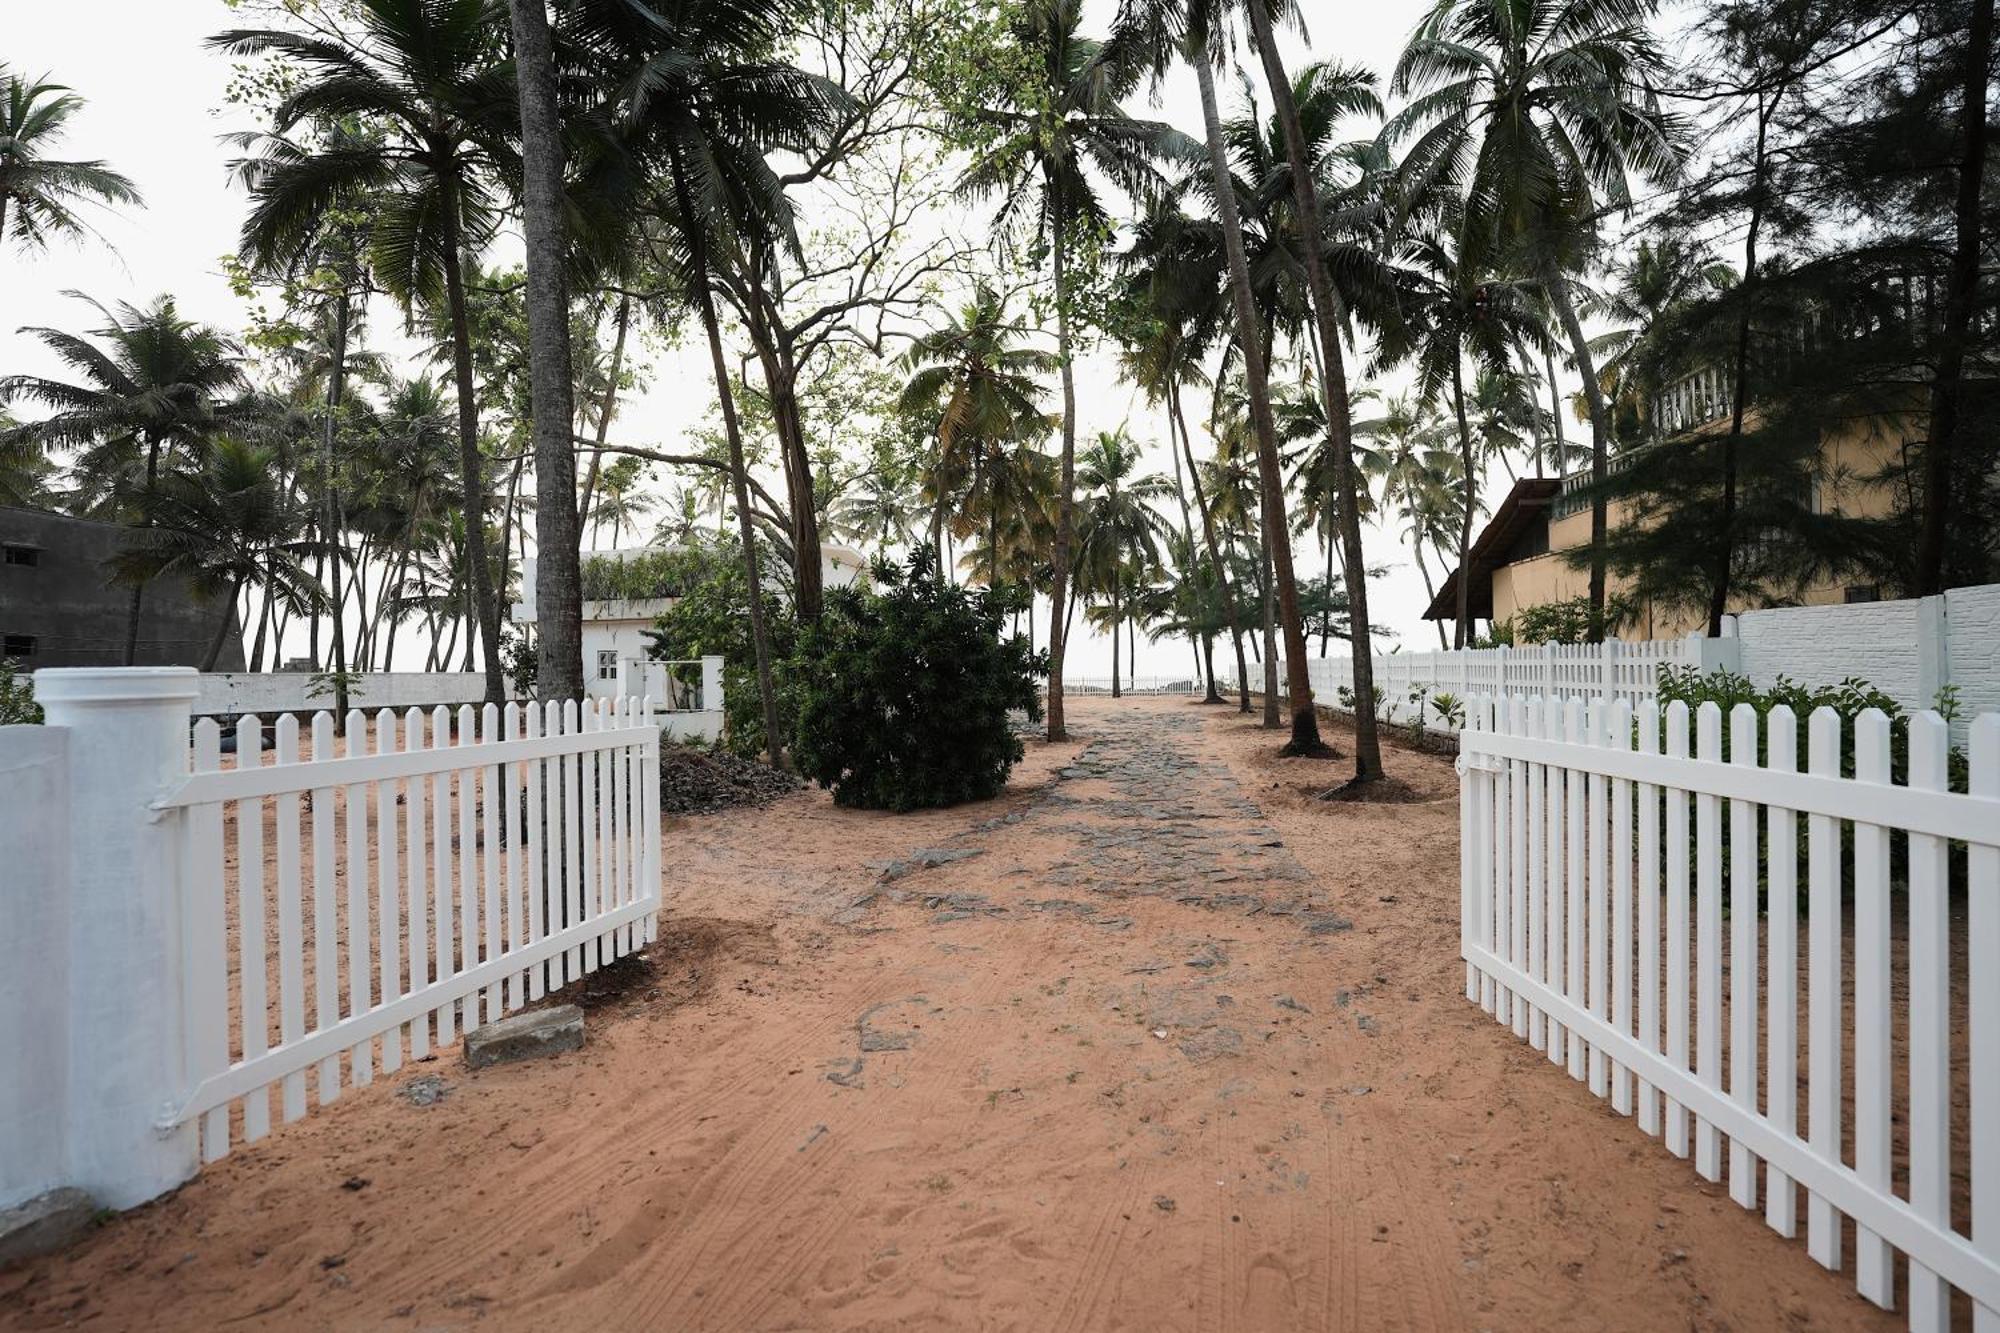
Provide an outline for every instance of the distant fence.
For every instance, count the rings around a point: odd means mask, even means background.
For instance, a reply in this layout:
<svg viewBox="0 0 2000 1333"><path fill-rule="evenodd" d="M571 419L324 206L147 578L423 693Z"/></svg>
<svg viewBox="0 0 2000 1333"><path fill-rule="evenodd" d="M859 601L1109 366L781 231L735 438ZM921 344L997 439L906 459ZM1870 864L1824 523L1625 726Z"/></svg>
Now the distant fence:
<svg viewBox="0 0 2000 1333"><path fill-rule="evenodd" d="M309 1090L318 1105L606 964L652 938L660 897L657 790L660 735L643 700L349 712L340 738L332 714L280 718L269 753L261 721L247 715L233 730L235 755L222 754L223 727L206 718L189 726L198 674L177 668L36 672L48 726L0 729L0 773L23 761L37 774L21 791L39 803L32 819L11 813L9 859L37 873L4 876L9 924L0 946L0 1207L56 1185L79 1185L109 1207L128 1207L175 1186L240 1142L306 1114ZM41 990L78 1000L58 1007L36 999Z"/></svg>
<svg viewBox="0 0 2000 1333"><path fill-rule="evenodd" d="M1803 1191L1807 1253L1827 1269L1842 1268L1843 1217L1854 1223L1856 1285L1866 1299L1893 1308L1896 1253L1906 1256L1910 1327L1934 1331L1950 1326L1952 1287L1971 1297L1977 1330L2000 1327L2000 718L1988 713L1970 724L1967 791L1951 792L1947 725L1929 710L1897 725L1871 708L1844 738L1840 716L1823 708L1807 719L1740 706L1725 720L1714 704L1687 705L1484 695L1473 698L1461 738L1461 946L1468 997L1637 1125L1694 1166L1782 1235L1796 1236Z"/></svg>
<svg viewBox="0 0 2000 1333"><path fill-rule="evenodd" d="M1637 706L1653 698L1658 669L1665 665L1738 672L1765 689L1782 677L1811 686L1831 686L1851 677L1863 679L1912 712L1936 706L1941 690L1950 685L1958 694L1960 717L1953 725L1954 741L1963 743L1966 719L1982 711L2000 711L2000 585L1979 585L1918 599L1758 610L1724 618L1724 635L1595 645L1534 645L1480 650L1378 653L1374 657L1379 712L1403 725L1415 720L1418 692L1432 698L1442 691L1463 700L1479 693L1515 693L1569 699L1616 698ZM1351 691L1351 662L1347 657L1311 658L1307 670L1318 703L1340 707L1343 687ZM1452 731L1437 710L1425 703L1424 725L1433 731Z"/></svg>
<svg viewBox="0 0 2000 1333"><path fill-rule="evenodd" d="M301 672L201 673L193 711L195 716L233 717L254 714L305 713L333 706L331 687L315 684L313 674ZM485 699L485 675L479 672L359 673L350 678L349 698L352 705L370 708L478 704Z"/></svg>
<svg viewBox="0 0 2000 1333"><path fill-rule="evenodd" d="M1118 690L1120 694L1153 696L1196 695L1201 692L1200 683L1187 676L1139 676L1118 678ZM1063 682L1064 694L1071 696L1094 695L1109 695L1112 691L1112 677L1065 677Z"/></svg>

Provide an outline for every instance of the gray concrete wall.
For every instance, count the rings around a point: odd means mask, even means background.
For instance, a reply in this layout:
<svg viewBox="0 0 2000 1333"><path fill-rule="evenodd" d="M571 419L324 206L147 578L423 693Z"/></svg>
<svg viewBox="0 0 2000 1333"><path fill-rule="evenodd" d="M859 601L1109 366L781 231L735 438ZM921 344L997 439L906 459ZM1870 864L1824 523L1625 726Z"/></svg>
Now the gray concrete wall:
<svg viewBox="0 0 2000 1333"><path fill-rule="evenodd" d="M0 545L17 544L39 548L36 565L0 563L0 634L33 636L36 652L22 664L30 668L123 665L130 589L111 581L105 565L118 551L128 532L121 526L42 511L0 506ZM148 585L143 598L136 665L203 666L203 658L224 614L234 620L234 608L197 599L182 580L158 580ZM231 628L215 666L221 671L242 671L245 663L241 634Z"/></svg>

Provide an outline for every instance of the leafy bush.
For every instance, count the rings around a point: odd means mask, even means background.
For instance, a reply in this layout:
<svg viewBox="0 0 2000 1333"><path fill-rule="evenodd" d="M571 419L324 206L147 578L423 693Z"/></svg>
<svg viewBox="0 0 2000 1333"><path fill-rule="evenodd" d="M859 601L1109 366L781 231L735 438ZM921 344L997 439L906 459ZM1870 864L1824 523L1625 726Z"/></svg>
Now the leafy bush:
<svg viewBox="0 0 2000 1333"><path fill-rule="evenodd" d="M1007 717L1012 708L1040 717L1037 678L1046 675L1046 655L1031 652L1024 638L1003 636L1004 619L1015 607L1009 595L948 585L935 576L935 554L921 546L902 571L879 562L874 573L876 592L847 588L830 593L821 622L803 627L787 674L795 723L793 756L800 772L832 790L839 805L905 811L991 797L999 792L1024 750Z"/></svg>
<svg viewBox="0 0 2000 1333"><path fill-rule="evenodd" d="M1580 597L1524 608L1514 616L1491 625L1489 634L1475 642L1475 647L1516 646L1538 646L1545 643L1579 644L1606 637L1637 618L1638 606L1628 595L1612 594L1607 596L1601 633L1594 634L1588 597Z"/></svg>
<svg viewBox="0 0 2000 1333"><path fill-rule="evenodd" d="M0 657L0 725L41 724L44 720L43 709L34 701L32 679L11 659Z"/></svg>
<svg viewBox="0 0 2000 1333"><path fill-rule="evenodd" d="M724 747L736 754L750 758L764 750L764 729L741 548L734 539L716 539L669 551L681 577L679 597L647 633L652 660L688 660L713 655L722 656L725 722ZM763 597L774 672L779 678L779 723L781 732L791 729L782 678L796 638L796 621L790 604L767 586ZM760 573L783 565L769 544L760 547Z"/></svg>

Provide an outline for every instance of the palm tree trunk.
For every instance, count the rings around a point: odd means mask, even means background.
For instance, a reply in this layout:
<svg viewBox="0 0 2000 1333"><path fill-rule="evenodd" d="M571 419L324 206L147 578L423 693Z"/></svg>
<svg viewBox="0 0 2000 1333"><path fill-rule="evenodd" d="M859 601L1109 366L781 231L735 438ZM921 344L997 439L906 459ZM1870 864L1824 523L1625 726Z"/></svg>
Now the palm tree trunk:
<svg viewBox="0 0 2000 1333"><path fill-rule="evenodd" d="M1567 452L1566 435L1562 421L1561 398L1556 378L1552 348L1544 347L1545 372L1548 379L1551 402L1551 418L1554 432L1553 455L1548 461L1554 468L1558 479L1563 475ZM1538 454L1537 463L1537 478L1544 476L1543 461Z"/></svg>
<svg viewBox="0 0 2000 1333"><path fill-rule="evenodd" d="M1248 711L1247 669L1241 631L1234 601L1230 594L1226 568L1216 538L1214 521L1191 447L1191 441L1182 406L1178 379L1169 382L1170 427L1177 428L1202 524L1204 541L1234 644L1243 711ZM1205 703L1222 703L1211 668Z"/></svg>
<svg viewBox="0 0 2000 1333"><path fill-rule="evenodd" d="M1460 441L1460 452L1465 484L1465 499L1461 516L1454 647L1462 649L1468 646L1471 638L1470 597L1471 572L1468 565L1477 501L1477 476L1474 469L1473 449L1465 410L1461 362L1455 351L1452 370L1453 400Z"/></svg>
<svg viewBox="0 0 2000 1333"><path fill-rule="evenodd" d="M1606 587L1607 500L1602 487L1608 477L1608 453L1612 427L1594 359L1569 293L1566 279L1552 259L1544 266L1544 285L1570 343L1573 361L1582 383L1592 427L1591 486L1592 490L1589 589L1590 620L1589 641L1598 642L1605 636L1603 623Z"/></svg>
<svg viewBox="0 0 2000 1333"><path fill-rule="evenodd" d="M479 445L477 406L461 248L457 164L442 153L434 164L438 180L447 307L451 326L454 376L458 411L461 498L466 536L466 559L471 607L484 642L485 702L500 703L504 695L504 679L499 647L498 603L492 580L484 529L486 494L483 457ZM468 624L466 669L470 671L472 632ZM551 656L545 633L543 659Z"/></svg>
<svg viewBox="0 0 2000 1333"><path fill-rule="evenodd" d="M221 602L223 612L216 630L205 651L201 667L202 672L213 672L230 630L236 625L235 607L246 580L240 576L233 581L228 597Z"/></svg>
<svg viewBox="0 0 2000 1333"><path fill-rule="evenodd" d="M755 663L765 730L766 752L773 766L779 765L784 748L779 727L752 512L749 497L746 458L708 271L703 218L695 210L680 160L676 157L671 168L680 220L690 244L691 267L695 280L695 296L709 345L711 364L730 453L730 470L743 553Z"/></svg>
<svg viewBox="0 0 2000 1333"><path fill-rule="evenodd" d="M1115 699L1121 697L1120 644L1120 586L1122 582L1121 573L1114 568L1111 592L1111 640L1112 652L1111 697Z"/></svg>
<svg viewBox="0 0 2000 1333"><path fill-rule="evenodd" d="M1065 604L1068 597L1073 540L1076 427L1076 402L1068 308L1065 205L1060 188L1051 183L1051 216L1053 233L1052 260L1063 415L1056 531L1052 561L1049 672L1047 695L1047 739L1060 742L1067 737L1064 719L1062 674L1066 649Z"/></svg>
<svg viewBox="0 0 2000 1333"><path fill-rule="evenodd" d="M606 387L599 405L594 434L595 440L578 507L579 514L590 514L609 426L616 407L618 381L621 373L630 320L631 299L629 294L621 294L615 321L615 334Z"/></svg>
<svg viewBox="0 0 2000 1333"><path fill-rule="evenodd" d="M541 638L537 675L538 696L543 699L580 699L585 695L581 633L580 533L575 468L573 379L567 282L562 126L558 115L552 37L544 0L510 0L522 136L523 212L533 440L536 472L537 540L536 619ZM488 701L500 698L498 604L490 616Z"/></svg>
<svg viewBox="0 0 2000 1333"><path fill-rule="evenodd" d="M1213 76L1205 53L1196 53L1195 63L1201 90L1208 151L1227 253L1253 426L1257 439L1264 531L1279 534L1278 540L1267 542L1285 638L1293 700L1292 736L1283 752L1300 753L1320 747L1317 723L1306 675L1306 654L1289 546L1282 538L1287 529L1268 379L1237 204L1226 158ZM1365 632L1365 617L1357 622L1357 633ZM1267 688L1267 713L1273 705Z"/></svg>
<svg viewBox="0 0 2000 1333"><path fill-rule="evenodd" d="M1420 537L1410 544L1425 587L1427 605L1435 600L1435 588L1422 553L1423 542ZM1449 646L1441 619L1432 621L1438 633L1440 650L1447 650Z"/></svg>
<svg viewBox="0 0 2000 1333"><path fill-rule="evenodd" d="M1264 683L1263 726L1276 731L1282 724L1279 702L1278 654L1275 607L1272 589L1274 566L1272 551L1273 545L1267 536L1261 541L1262 553L1260 561Z"/></svg>
<svg viewBox="0 0 2000 1333"><path fill-rule="evenodd" d="M1371 627L1360 525L1361 488L1354 462L1344 359L1340 342L1337 296L1326 271L1322 214L1305 138L1290 80L1274 38L1266 0L1248 0L1250 24L1283 133L1303 239L1301 249L1325 366L1321 384L1335 464L1357 691L1372 691ZM1294 751L1318 746L1319 739L1303 648L1303 635L1295 623L1296 597L1292 592L1286 628L1291 679ZM1367 782L1381 776L1382 768L1374 718L1369 714L1356 720L1355 781ZM1287 597L1289 550L1280 552L1277 574L1280 597ZM1282 513L1281 493L1274 492L1273 504Z"/></svg>
<svg viewBox="0 0 2000 1333"><path fill-rule="evenodd" d="M1319 655L1323 660L1327 655L1329 642L1334 583L1334 543L1332 534L1328 533L1324 544L1326 561L1325 570L1325 582L1326 600L1321 613L1321 642Z"/></svg>
<svg viewBox="0 0 2000 1333"><path fill-rule="evenodd" d="M330 626L333 661L333 706L336 730L343 730L348 709L347 664L344 620L345 606L342 580L341 519L335 476L334 447L338 416L343 402L346 353L351 319L351 299L345 282L336 302L326 405L321 438L322 496L332 615Z"/></svg>
<svg viewBox="0 0 2000 1333"><path fill-rule="evenodd" d="M264 652L272 617L274 596L268 577L260 606L257 629L254 636L251 657L248 667L252 673L263 671Z"/></svg>
<svg viewBox="0 0 2000 1333"><path fill-rule="evenodd" d="M1959 175L1955 206L1955 236L1945 319L1934 383L1929 437L1923 453L1924 486L1914 591L1919 595L1941 594L1947 584L1944 563L1951 520L1953 465L1964 390L1964 360L1981 279L1981 207L1988 132L1987 85L1993 38L1994 0L1975 0L1968 28L1962 98L1963 147L1959 155Z"/></svg>

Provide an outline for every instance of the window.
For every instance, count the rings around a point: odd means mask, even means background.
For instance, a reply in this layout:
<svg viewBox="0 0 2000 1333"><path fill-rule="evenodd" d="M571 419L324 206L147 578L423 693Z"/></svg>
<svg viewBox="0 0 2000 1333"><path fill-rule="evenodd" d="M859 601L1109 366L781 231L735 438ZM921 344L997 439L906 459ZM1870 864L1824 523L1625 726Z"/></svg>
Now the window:
<svg viewBox="0 0 2000 1333"><path fill-rule="evenodd" d="M614 650L599 650L597 657L597 678L601 681L615 681L618 677L618 652Z"/></svg>
<svg viewBox="0 0 2000 1333"><path fill-rule="evenodd" d="M1875 602L1880 600L1879 585L1870 584L1868 585L1851 585L1846 587L1844 591L1845 602L1850 604Z"/></svg>
<svg viewBox="0 0 2000 1333"><path fill-rule="evenodd" d="M34 656L37 640L33 635L8 635L0 636L0 657L23 659Z"/></svg>
<svg viewBox="0 0 2000 1333"><path fill-rule="evenodd" d="M39 564L40 549L34 546L15 544L4 544L0 549L0 563L11 566L35 567Z"/></svg>

